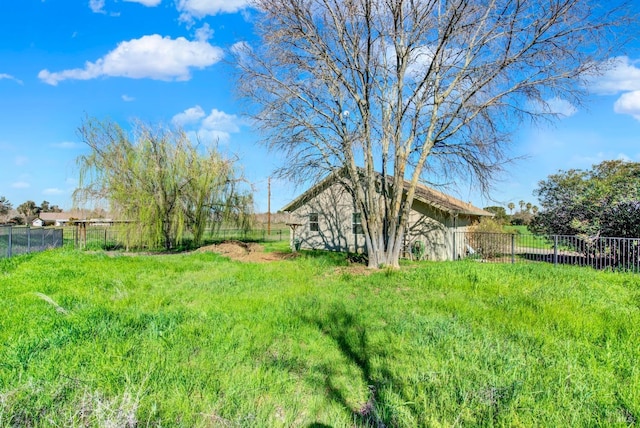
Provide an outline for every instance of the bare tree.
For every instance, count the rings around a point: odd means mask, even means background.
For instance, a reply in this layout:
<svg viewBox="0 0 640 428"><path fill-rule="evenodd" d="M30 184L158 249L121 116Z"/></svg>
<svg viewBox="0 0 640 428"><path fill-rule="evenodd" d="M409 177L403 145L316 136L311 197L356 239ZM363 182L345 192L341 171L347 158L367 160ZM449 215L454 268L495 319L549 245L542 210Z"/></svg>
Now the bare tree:
<svg viewBox="0 0 640 428"><path fill-rule="evenodd" d="M353 195L355 204L361 212L370 268L384 265L397 266L405 227L418 183L427 179L445 182L461 178L485 191L508 160L505 149L512 127L524 118L556 117L548 102L556 97L578 104L584 94L584 79L608 66L606 60L619 40L611 35L613 24L624 24L625 8L602 8L593 1L583 0L253 0L261 12L257 27L261 46L234 45L240 70L239 91L249 102L249 111L264 132L271 148L285 152L288 161L279 174L295 180L307 180L332 172Z"/></svg>

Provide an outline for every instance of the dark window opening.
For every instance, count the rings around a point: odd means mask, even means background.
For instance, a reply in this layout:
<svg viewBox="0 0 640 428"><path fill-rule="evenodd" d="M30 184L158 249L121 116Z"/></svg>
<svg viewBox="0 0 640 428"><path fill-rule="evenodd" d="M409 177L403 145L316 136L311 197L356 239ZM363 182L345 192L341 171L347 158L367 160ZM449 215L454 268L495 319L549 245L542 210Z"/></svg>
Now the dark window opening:
<svg viewBox="0 0 640 428"><path fill-rule="evenodd" d="M315 231L315 232L319 231L319 217L318 213L310 213L309 216L309 225L310 231Z"/></svg>
<svg viewBox="0 0 640 428"><path fill-rule="evenodd" d="M353 234L364 234L362 224L361 213L353 213L352 222L353 226L352 228Z"/></svg>

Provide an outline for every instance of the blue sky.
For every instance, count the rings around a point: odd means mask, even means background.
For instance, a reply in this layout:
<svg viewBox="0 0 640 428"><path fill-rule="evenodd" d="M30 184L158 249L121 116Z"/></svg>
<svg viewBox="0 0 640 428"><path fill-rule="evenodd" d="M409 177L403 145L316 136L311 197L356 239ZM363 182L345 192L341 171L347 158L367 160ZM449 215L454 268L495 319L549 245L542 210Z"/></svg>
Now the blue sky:
<svg viewBox="0 0 640 428"><path fill-rule="evenodd" d="M256 143L260 138L240 115L241 107L233 92L233 68L228 62L230 49L237 42L252 41L252 18L255 14L244 0L21 0L1 2L0 7L0 196L5 196L16 206L29 199L39 203L45 200L67 209L71 208L71 195L77 184L76 158L88 150L80 142L76 131L86 115L101 119L109 118L125 126L137 118L150 123L177 123L205 140L218 139L221 150L238 157L246 178L254 184L256 192L256 210L267 210L267 177L282 160ZM510 154L527 157L513 165L488 199L467 188L451 189L454 195L482 206L526 200L536 202L532 192L538 181L561 169L586 168L603 160L621 158L640 162L640 41L615 55L616 67L606 75L594 80L590 88L591 94L584 106L576 107L557 100L557 110L566 116L553 125L540 127L522 126L514 136ZM302 191L285 182L272 181L272 211L280 208Z"/></svg>

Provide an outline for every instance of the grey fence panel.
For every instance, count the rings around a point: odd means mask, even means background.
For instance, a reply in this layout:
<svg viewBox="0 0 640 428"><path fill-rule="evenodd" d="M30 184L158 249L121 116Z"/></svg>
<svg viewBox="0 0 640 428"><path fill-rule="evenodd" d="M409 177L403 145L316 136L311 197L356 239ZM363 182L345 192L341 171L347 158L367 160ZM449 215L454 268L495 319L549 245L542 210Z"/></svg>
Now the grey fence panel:
<svg viewBox="0 0 640 428"><path fill-rule="evenodd" d="M10 257L11 253L10 251L11 247L11 227L0 227L0 257Z"/></svg>
<svg viewBox="0 0 640 428"><path fill-rule="evenodd" d="M11 257L17 255L43 251L52 248L58 248L63 246L64 231L59 228L42 228L20 227L6 226L0 228L0 257Z"/></svg>
<svg viewBox="0 0 640 428"><path fill-rule="evenodd" d="M453 255L454 259L470 258L490 262L542 262L592 267L596 269L606 269L627 270L640 272L640 238L594 237L581 236L486 233L476 232L455 232L457 241L464 243L465 253L461 255Z"/></svg>

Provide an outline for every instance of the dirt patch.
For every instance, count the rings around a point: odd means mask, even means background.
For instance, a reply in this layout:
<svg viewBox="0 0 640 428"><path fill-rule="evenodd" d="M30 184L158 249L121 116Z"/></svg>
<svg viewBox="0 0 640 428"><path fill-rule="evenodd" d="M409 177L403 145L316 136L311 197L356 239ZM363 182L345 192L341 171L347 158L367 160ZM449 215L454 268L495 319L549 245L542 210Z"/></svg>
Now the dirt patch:
<svg viewBox="0 0 640 428"><path fill-rule="evenodd" d="M247 243L239 241L226 241L219 244L211 245L199 248L197 252L214 252L220 254L233 260L245 262L268 262L284 260L295 258L296 254L280 252L266 252L262 245L255 243Z"/></svg>
<svg viewBox="0 0 640 428"><path fill-rule="evenodd" d="M342 275L367 276L368 276L377 271L374 269L369 269L366 265L355 263L353 263L348 266L338 267L333 270L333 274Z"/></svg>

